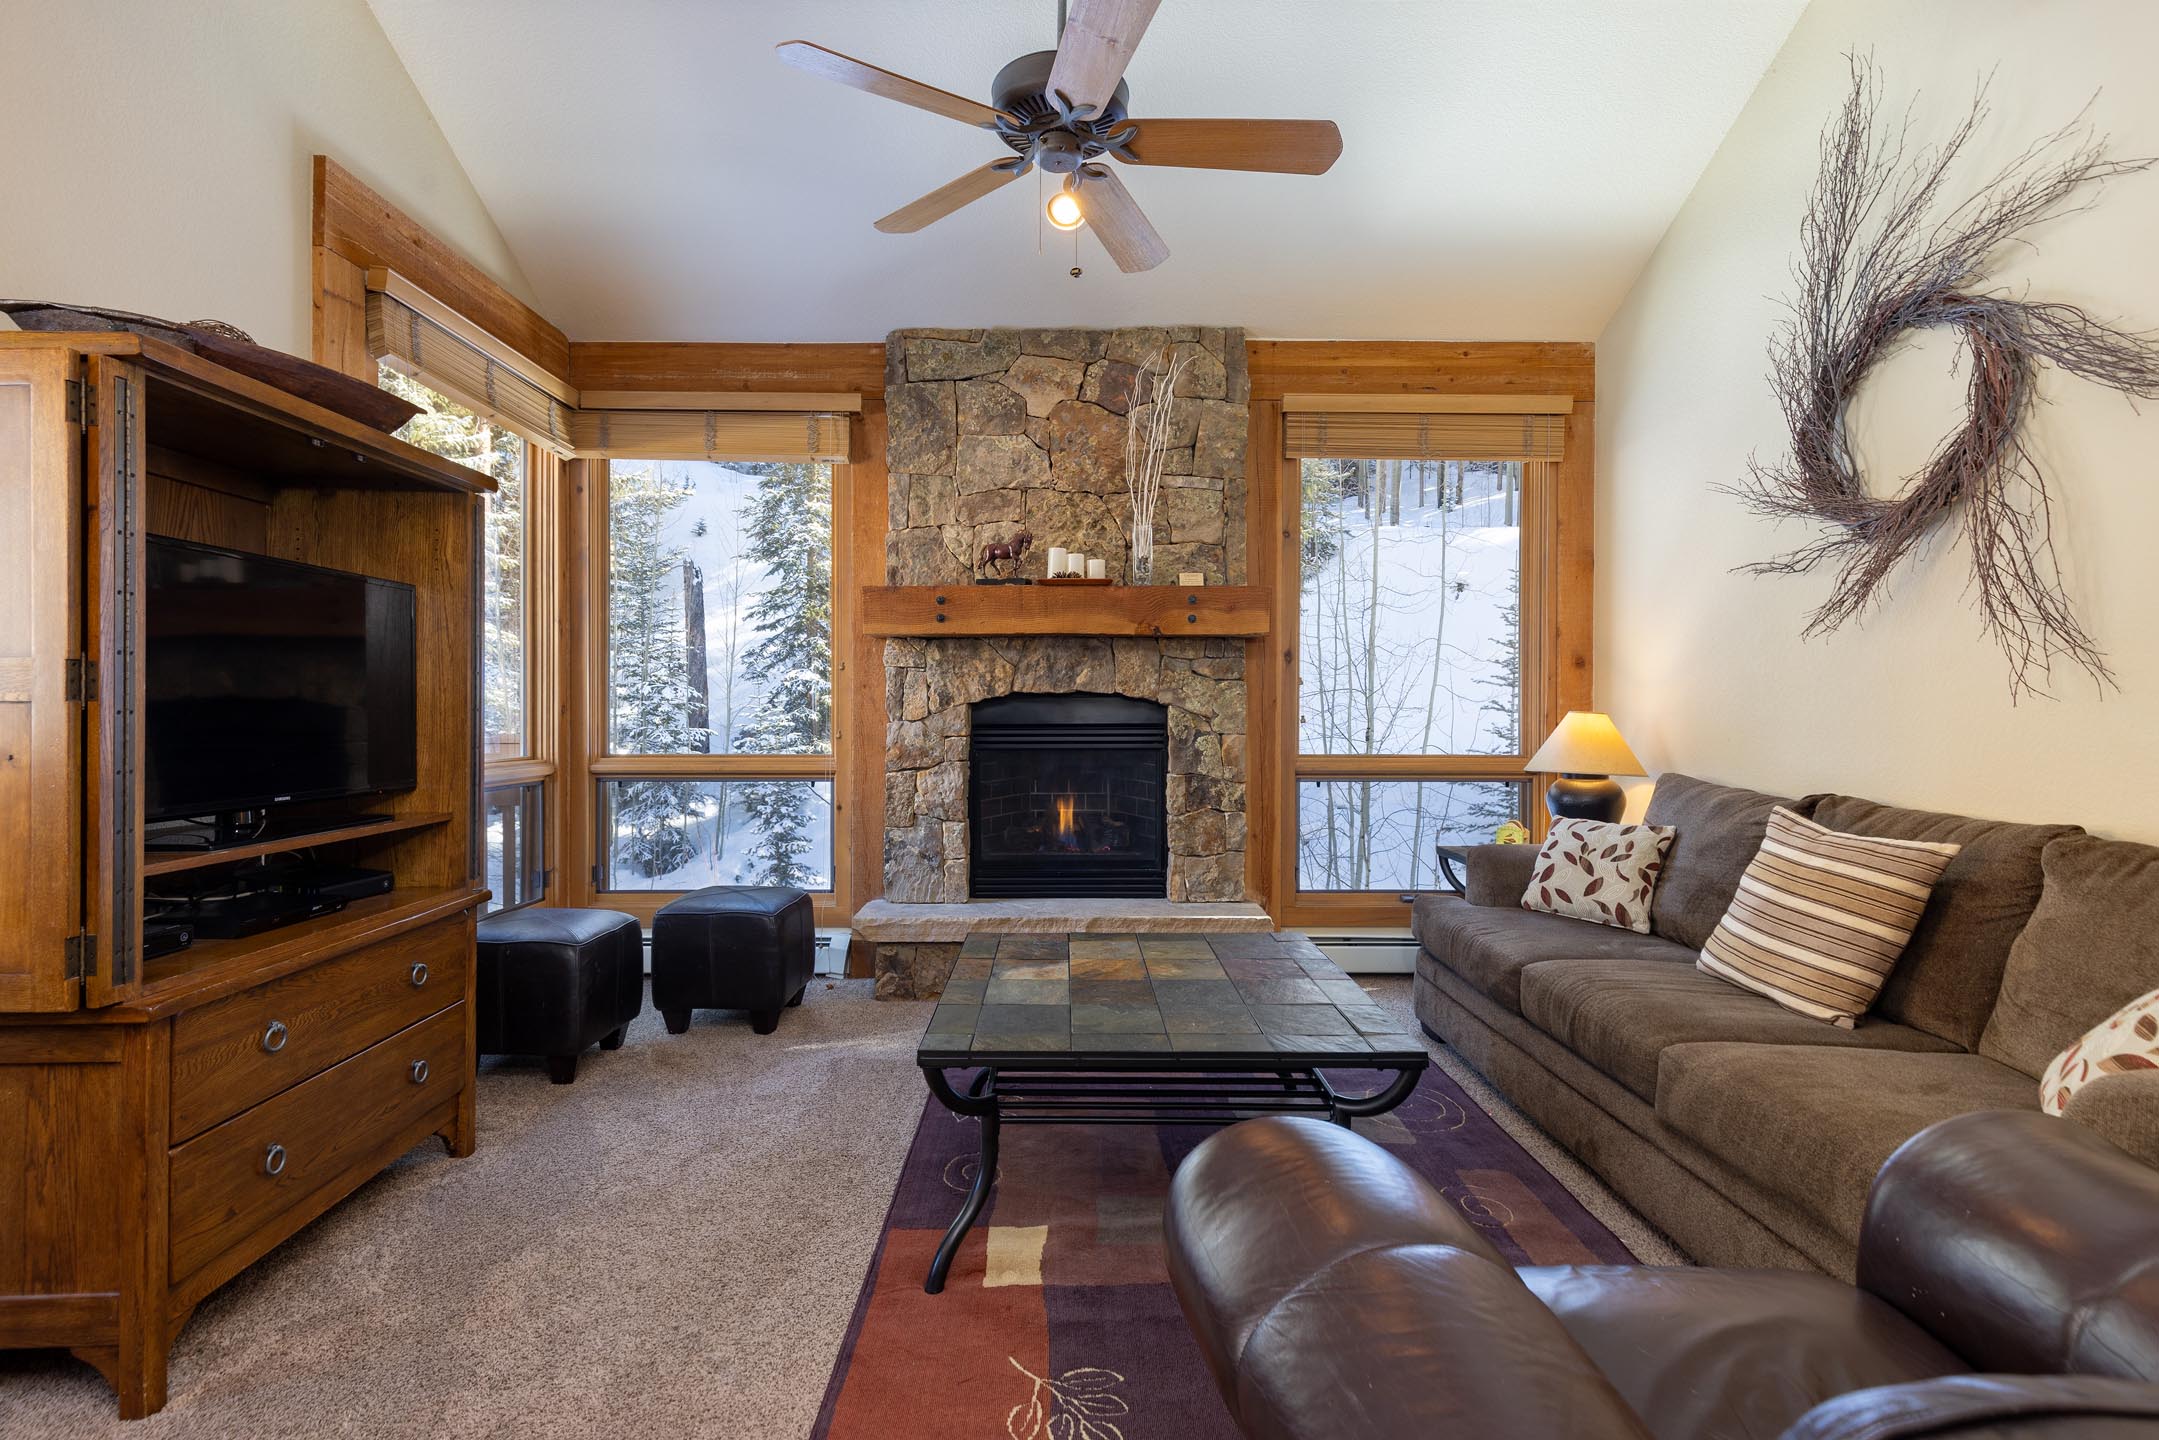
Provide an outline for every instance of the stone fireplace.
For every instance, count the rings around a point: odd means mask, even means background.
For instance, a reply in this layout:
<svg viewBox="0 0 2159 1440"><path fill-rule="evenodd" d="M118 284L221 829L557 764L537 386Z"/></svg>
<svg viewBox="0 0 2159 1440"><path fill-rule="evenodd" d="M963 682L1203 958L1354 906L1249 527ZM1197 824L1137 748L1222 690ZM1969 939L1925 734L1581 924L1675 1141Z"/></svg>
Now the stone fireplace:
<svg viewBox="0 0 2159 1440"><path fill-rule="evenodd" d="M887 341L889 515L887 582L896 585L971 585L982 548L1027 530L1035 540L1022 572L1039 580L1050 544L1102 558L1113 581L1123 582L1129 553L1125 449L1127 417L1145 360L1166 346L1187 357L1156 522L1155 580L1198 571L1210 585L1244 584L1248 383L1242 330L1208 327L1139 327L1113 330L918 330L895 332ZM1156 901L1230 902L1246 900L1246 644L1234 639L1029 635L894 639L886 643L887 744L884 900L901 905L953 905L1026 890L1013 863L1043 825L1039 795L996 812L997 834L977 835L994 797L978 791L984 717L1041 714L1041 702L1067 696L1139 703L1159 715L1160 790L1146 819L1104 803L1091 845L1129 846L1142 829L1159 832L1159 870L1104 878L1124 862L1096 864L1097 895L1149 893ZM935 994L955 947L878 945L880 994ZM1049 836L1056 847L1055 800L1049 793ZM1115 803L1139 804L1136 789Z"/></svg>

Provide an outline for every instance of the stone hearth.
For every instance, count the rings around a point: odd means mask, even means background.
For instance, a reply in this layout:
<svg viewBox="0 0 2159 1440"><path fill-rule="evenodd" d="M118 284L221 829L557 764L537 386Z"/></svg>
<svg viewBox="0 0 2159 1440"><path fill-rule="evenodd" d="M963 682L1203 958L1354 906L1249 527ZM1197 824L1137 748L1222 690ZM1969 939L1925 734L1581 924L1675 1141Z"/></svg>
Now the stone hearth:
<svg viewBox="0 0 2159 1440"><path fill-rule="evenodd" d="M852 923L854 940L872 953L878 998L932 998L941 993L965 937L975 932L1039 934L1117 934L1270 933L1273 921L1260 906L1247 902L1202 903L1113 899L1068 898L1052 900L988 900L959 905L905 905L877 899L861 907Z"/></svg>

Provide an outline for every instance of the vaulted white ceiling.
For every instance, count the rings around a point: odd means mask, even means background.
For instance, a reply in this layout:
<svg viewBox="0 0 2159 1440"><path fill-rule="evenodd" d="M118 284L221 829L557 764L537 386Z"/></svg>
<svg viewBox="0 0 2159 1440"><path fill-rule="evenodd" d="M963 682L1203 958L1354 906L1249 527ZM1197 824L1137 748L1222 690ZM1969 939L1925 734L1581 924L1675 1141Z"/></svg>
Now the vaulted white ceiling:
<svg viewBox="0 0 2159 1440"><path fill-rule="evenodd" d="M1075 281L1072 238L1039 225L1035 177L1028 177L915 235L883 236L871 221L1005 151L983 131L813 78L779 63L771 46L799 37L986 102L992 75L1011 57L1054 45L1055 0L369 0L551 318L579 340L868 340L905 325L1196 323L1245 325L1255 337L1593 339L1603 327L1789 32L1806 0L1165 0L1128 73L1134 116L1330 117L1340 124L1345 154L1322 178L1126 167L1121 174L1173 252L1159 270L1124 276L1083 232Z"/></svg>

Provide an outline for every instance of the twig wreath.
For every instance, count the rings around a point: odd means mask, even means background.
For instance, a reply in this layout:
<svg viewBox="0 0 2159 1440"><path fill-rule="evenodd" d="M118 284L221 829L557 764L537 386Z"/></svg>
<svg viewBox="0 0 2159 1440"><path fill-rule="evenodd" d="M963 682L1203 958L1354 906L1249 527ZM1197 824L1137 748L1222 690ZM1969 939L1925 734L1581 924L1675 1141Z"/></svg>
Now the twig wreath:
<svg viewBox="0 0 2159 1440"><path fill-rule="evenodd" d="M2098 181L2147 169L2153 158L2111 159L2082 116L2023 151L1969 197L1933 219L1947 173L1988 114L1984 85L1959 126L1937 147L1910 148L1911 115L1892 132L1879 131L1880 83L1872 63L1853 56L1851 92L1820 138L1821 166L1802 225L1790 318L1772 343L1770 381L1791 430L1791 454L1775 463L1750 460L1748 480L1729 488L1759 515L1814 520L1826 533L1784 556L1744 567L1747 574L1807 573L1833 561L1837 568L1832 594L1812 613L1805 634L1811 639L1861 617L1914 547L1952 517L1962 524L1980 616L2008 659L2012 697L2041 693L2057 656L2073 661L2105 688L2113 683L2103 652L2077 619L2053 550L2049 484L2022 436L2041 361L2133 397L2159 396L2159 338L2110 326L2071 304L2036 301L1981 288L2000 249L2038 221L2090 208ZM1847 408L1871 371L1915 331L1933 327L1957 330L1969 369L1966 423L1940 443L1922 472L1894 486L1869 488L1845 430Z"/></svg>

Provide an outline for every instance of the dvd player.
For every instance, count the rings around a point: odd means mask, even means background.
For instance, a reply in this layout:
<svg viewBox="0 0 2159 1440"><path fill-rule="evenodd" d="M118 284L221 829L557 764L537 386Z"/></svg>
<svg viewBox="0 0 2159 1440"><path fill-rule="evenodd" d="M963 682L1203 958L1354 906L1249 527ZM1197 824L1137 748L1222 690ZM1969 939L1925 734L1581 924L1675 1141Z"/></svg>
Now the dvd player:
<svg viewBox="0 0 2159 1440"><path fill-rule="evenodd" d="M237 897L199 899L182 910L160 916L161 920L184 922L198 939L238 939L342 910L347 901L339 896L296 894L287 892L261 892Z"/></svg>

